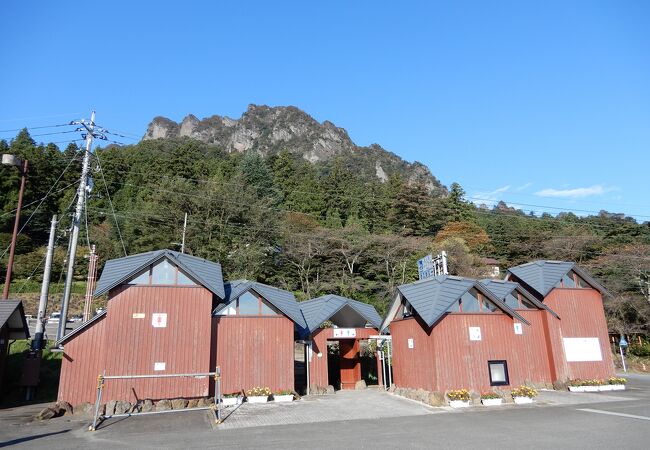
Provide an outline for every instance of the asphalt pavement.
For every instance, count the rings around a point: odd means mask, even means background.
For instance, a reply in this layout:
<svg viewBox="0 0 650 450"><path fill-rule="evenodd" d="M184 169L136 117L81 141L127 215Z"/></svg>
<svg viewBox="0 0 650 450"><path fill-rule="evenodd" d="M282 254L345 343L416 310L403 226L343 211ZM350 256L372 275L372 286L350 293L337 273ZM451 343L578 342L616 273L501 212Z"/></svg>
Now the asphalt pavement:
<svg viewBox="0 0 650 450"><path fill-rule="evenodd" d="M229 429L212 424L207 413L198 411L107 420L97 432L87 432L87 420L67 416L44 422L32 422L29 408L0 411L0 446L64 448L114 447L137 448L288 448L370 448L374 449L395 448L509 448L646 449L650 447L650 375L629 375L628 390L615 393L591 394L552 392L535 405L517 406L511 405L493 408L477 407L459 411L433 407L431 415L422 411L422 406L411 401L413 414L408 413L406 403L394 404L395 397L383 392L362 395L377 395L369 409L387 408L373 418L352 419L348 409L364 405L347 394L335 394L327 405L328 411L321 420L279 425L251 426ZM340 397L341 420L333 420L332 410ZM391 415L390 407L399 409L399 415ZM319 409L315 408L310 413L317 416ZM272 410L268 409L269 418L273 416Z"/></svg>

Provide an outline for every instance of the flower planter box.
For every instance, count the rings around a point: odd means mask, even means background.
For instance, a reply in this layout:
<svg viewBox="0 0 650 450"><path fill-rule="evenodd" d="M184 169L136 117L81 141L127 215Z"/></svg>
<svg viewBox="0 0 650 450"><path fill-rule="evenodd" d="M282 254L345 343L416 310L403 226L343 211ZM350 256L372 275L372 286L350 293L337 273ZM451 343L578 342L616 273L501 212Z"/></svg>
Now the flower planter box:
<svg viewBox="0 0 650 450"><path fill-rule="evenodd" d="M598 392L600 386L584 386L584 392Z"/></svg>
<svg viewBox="0 0 650 450"><path fill-rule="evenodd" d="M450 399L449 404L452 408L459 408L468 407L470 406L470 402L469 401L457 400L451 400Z"/></svg>
<svg viewBox="0 0 650 450"><path fill-rule="evenodd" d="M241 401L240 397L225 397L223 398L222 399L222 404L225 406L233 406L237 405L241 403Z"/></svg>
<svg viewBox="0 0 650 450"><path fill-rule="evenodd" d="M482 399L481 401L484 406L497 406L502 405L503 400L502 398L499 398L495 399Z"/></svg>
<svg viewBox="0 0 650 450"><path fill-rule="evenodd" d="M268 396L248 396L247 398L247 402L252 403L264 403L268 402Z"/></svg>
<svg viewBox="0 0 650 450"><path fill-rule="evenodd" d="M602 392L603 391L610 391L614 389L612 389L613 385L602 385L597 387L599 388L598 390Z"/></svg>
<svg viewBox="0 0 650 450"><path fill-rule="evenodd" d="M288 394L286 395L274 395L273 398L275 402L292 402L294 397L293 394Z"/></svg>
<svg viewBox="0 0 650 450"><path fill-rule="evenodd" d="M621 384L617 384L619 385L609 385L611 386L611 390L624 390L626 389L625 385Z"/></svg>
<svg viewBox="0 0 650 450"><path fill-rule="evenodd" d="M585 392L585 387L587 386L569 386L569 391L572 392Z"/></svg>
<svg viewBox="0 0 650 450"><path fill-rule="evenodd" d="M514 397L513 399L515 404L530 404L534 402L534 401L532 398L528 397Z"/></svg>

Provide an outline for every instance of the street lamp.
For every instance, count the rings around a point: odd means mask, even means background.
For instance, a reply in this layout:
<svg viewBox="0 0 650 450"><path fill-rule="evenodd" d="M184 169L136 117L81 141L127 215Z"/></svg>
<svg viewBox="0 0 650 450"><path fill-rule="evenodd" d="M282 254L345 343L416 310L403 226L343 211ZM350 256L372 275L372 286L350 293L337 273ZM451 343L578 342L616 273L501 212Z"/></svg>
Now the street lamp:
<svg viewBox="0 0 650 450"><path fill-rule="evenodd" d="M22 205L23 197L28 169L28 160L22 160L14 155L8 154L2 154L2 164L5 165L17 167L21 173L21 182L14 226L11 243L8 263L6 272L6 276L3 293L3 299L7 299L9 294L9 290L11 282L12 269L19 224L20 216Z"/></svg>

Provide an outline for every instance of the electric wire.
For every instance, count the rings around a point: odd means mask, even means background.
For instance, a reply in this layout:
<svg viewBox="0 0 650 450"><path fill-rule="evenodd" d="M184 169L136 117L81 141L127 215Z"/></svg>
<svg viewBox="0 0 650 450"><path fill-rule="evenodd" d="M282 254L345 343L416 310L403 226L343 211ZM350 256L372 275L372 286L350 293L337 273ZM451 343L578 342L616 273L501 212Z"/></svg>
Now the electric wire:
<svg viewBox="0 0 650 450"><path fill-rule="evenodd" d="M115 215L115 211L108 187L104 175L102 168L99 154L96 152L92 155L96 158L98 165L100 174L101 174L107 196L111 209L120 241L125 255L126 256L128 255L125 246L122 234L119 225L117 218Z"/></svg>
<svg viewBox="0 0 650 450"><path fill-rule="evenodd" d="M72 124L69 123L65 124L49 125L45 126L27 127L25 127L16 129L4 130L0 130L0 133L5 133L12 132L21 131L24 129L30 130L41 129L54 128L58 127L71 126L71 125Z"/></svg>

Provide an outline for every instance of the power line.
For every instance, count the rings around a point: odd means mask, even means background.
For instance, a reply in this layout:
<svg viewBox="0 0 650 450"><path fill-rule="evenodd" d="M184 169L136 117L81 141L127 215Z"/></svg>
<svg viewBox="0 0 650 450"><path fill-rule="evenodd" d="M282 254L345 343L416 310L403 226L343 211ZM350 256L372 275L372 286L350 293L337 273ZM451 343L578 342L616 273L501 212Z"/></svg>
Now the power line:
<svg viewBox="0 0 650 450"><path fill-rule="evenodd" d="M68 123L66 124L49 125L43 126L29 127L25 127L16 129L4 130L0 130L0 133L6 133L11 132L22 131L23 129L32 130L40 129L53 128L69 126L71 125Z"/></svg>
<svg viewBox="0 0 650 450"><path fill-rule="evenodd" d="M115 216L115 211L108 188L104 175L101 165L99 154L95 153L94 155L98 163L99 170L102 178L107 196L113 215L116 227L125 256L127 256L127 253L117 218Z"/></svg>

